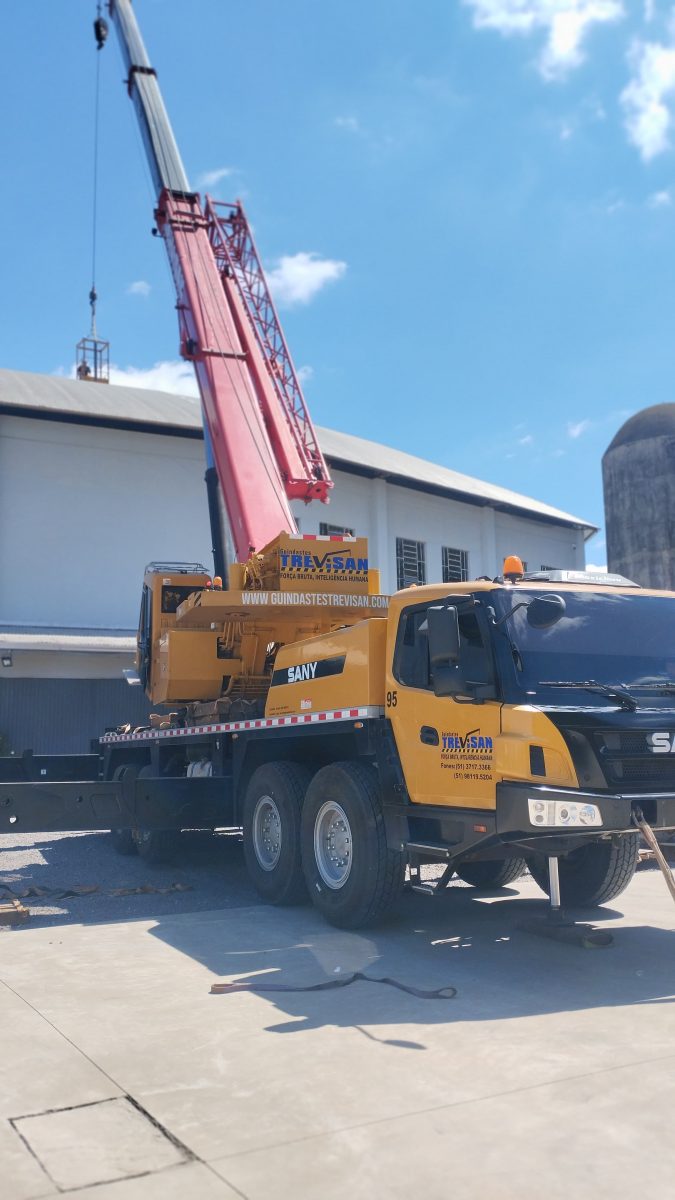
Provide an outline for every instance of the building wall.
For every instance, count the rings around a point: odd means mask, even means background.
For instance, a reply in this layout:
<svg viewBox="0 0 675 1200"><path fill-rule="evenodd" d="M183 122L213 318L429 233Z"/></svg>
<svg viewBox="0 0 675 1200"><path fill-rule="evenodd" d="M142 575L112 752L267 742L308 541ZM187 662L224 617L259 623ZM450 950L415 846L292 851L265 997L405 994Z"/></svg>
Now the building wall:
<svg viewBox="0 0 675 1200"><path fill-rule="evenodd" d="M132 726L147 724L149 708L148 701L140 687L129 687L124 679L109 679L15 678L11 680L0 677L0 746L19 756L25 749L38 753L81 753L90 751L92 741L108 729L129 722Z"/></svg>
<svg viewBox="0 0 675 1200"><path fill-rule="evenodd" d="M143 569L150 560L199 560L211 566L208 517L203 478L203 447L200 441L0 415L0 622L72 627L134 629L137 624Z"/></svg>
<svg viewBox="0 0 675 1200"><path fill-rule="evenodd" d="M210 568L211 553L203 473L203 444L197 440L3 416L0 428L0 623L130 630L136 627L143 569L150 560L200 561ZM441 546L467 550L470 576L497 574L505 553L517 553L535 570L542 566L583 567L583 537L574 530L430 495L387 482L336 471L330 506L293 504L303 532L318 532L321 520L348 527L369 537L371 562L381 569L384 592L396 590L396 537L425 542L427 580L441 579Z"/></svg>
<svg viewBox="0 0 675 1200"><path fill-rule="evenodd" d="M401 537L425 543L427 583L442 579L442 546L468 552L469 577L499 574L506 554L517 554L528 563L528 569L538 570L543 566L583 570L585 557L582 531L498 512L487 506L476 506L424 493L382 480L371 480L333 470L334 488L329 506L293 504L293 509L304 533L318 533L321 521L353 529L368 537L370 562L381 569L383 592L396 591L396 539Z"/></svg>
<svg viewBox="0 0 675 1200"><path fill-rule="evenodd" d="M116 430L20 417L0 416L0 625L95 630L135 630L144 568L149 561L199 561L212 567L202 440ZM442 546L466 550L470 575L496 575L506 553L518 553L534 570L542 566L584 567L583 537L578 531L425 494L399 485L336 471L330 506L293 504L303 532L318 534L321 520L369 537L371 562L382 570L382 591L396 590L396 538L403 537L425 543L427 581L440 580ZM59 752L87 751L91 737L122 722L141 723L147 719L147 703L140 688L129 688L120 673L133 662L126 655L14 651L12 667L0 669L0 730L14 751Z"/></svg>

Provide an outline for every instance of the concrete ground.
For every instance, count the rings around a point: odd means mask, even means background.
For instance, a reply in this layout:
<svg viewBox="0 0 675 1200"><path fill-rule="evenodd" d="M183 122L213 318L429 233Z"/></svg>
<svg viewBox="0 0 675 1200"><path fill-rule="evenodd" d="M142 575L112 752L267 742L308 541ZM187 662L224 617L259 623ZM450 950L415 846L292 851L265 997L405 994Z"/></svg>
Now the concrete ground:
<svg viewBox="0 0 675 1200"><path fill-rule="evenodd" d="M541 894L531 880L486 896L461 885L435 901L407 895L387 923L377 930L350 935L327 927L311 908L273 909L260 904L245 879L238 847L230 843L191 844L182 867L161 869L118 858L103 835L41 836L0 841L0 887L41 886L51 894L27 901L35 915L26 927L0 933L0 1195L6 1200L75 1195L83 1200L227 1200L402 1198L516 1200L671 1195L675 1170L675 908L657 871L641 871L623 896L596 915L616 936L612 948L592 951L550 942L519 930L519 921L541 909ZM417 997L383 983L357 982L339 990L209 994L214 980L270 981L297 988L344 977L355 970L421 989L458 988L455 999ZM179 881L193 890L119 897L109 891L142 880L160 888ZM51 892L96 883L97 893L58 899Z"/></svg>

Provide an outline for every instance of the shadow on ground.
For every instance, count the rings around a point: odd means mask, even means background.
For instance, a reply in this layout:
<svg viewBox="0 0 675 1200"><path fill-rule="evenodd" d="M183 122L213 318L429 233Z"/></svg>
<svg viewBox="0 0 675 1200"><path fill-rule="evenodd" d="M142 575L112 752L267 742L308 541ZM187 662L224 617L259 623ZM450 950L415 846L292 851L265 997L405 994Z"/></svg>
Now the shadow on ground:
<svg viewBox="0 0 675 1200"><path fill-rule="evenodd" d="M152 934L205 966L215 979L234 979L258 992L278 1018L266 1025L267 1030L282 1035L329 1026L358 1028L367 1038L408 1049L425 1050L424 1040L407 1041L380 1034L377 1027L406 1024L421 1026L631 1005L642 1006L671 1003L675 995L675 931L642 924L616 924L614 944L607 949L588 949L551 942L521 930L520 923L545 910L535 884L527 879L521 886L487 894L465 886L453 886L434 900L407 893L385 925L373 931L353 933L331 929L311 909L277 910L264 907L240 913L235 926L227 915L210 914L205 922L160 921ZM406 987L425 990L457 988L455 999L422 999L386 984L357 981L345 988L315 992L300 990L326 980L340 981L356 971L374 979L389 978ZM574 913L576 919L607 924L623 920L622 909L606 908ZM236 1003L231 994L213 996L214 1009ZM294 990L262 991L269 983Z"/></svg>
<svg viewBox="0 0 675 1200"><path fill-rule="evenodd" d="M141 919L173 913L254 905L260 902L247 876L239 837L195 833L182 835L179 862L158 865L146 862L137 856L122 856L116 853L106 833L7 836L0 839L0 894L6 892L19 897L31 912L30 925L37 926L75 923L96 924L128 919ZM96 888L86 895L63 895L79 888ZM31 889L45 891L45 895L23 895ZM134 889L149 888L145 893L133 894ZM131 895L112 894L127 890Z"/></svg>
<svg viewBox="0 0 675 1200"><path fill-rule="evenodd" d="M260 992L274 1017L265 1028L281 1036L328 1026L356 1028L368 1039L409 1050L424 1050L423 1026L630 1005L643 1007L671 1002L675 993L675 930L648 925L652 895L667 925L675 914L658 875L643 871L614 906L574 913L575 918L613 927L615 945L604 950L587 950L538 938L520 928L522 922L547 910L537 885L527 878L516 886L486 894L457 882L434 900L407 892L387 921L374 931L352 933L331 929L310 906L278 910L262 904L248 881L238 839L184 834L180 865L160 867L116 855L106 834L18 837L0 853L0 884L17 890L32 885L53 889L96 882L99 892L83 897L28 902L33 913L29 927L73 923L97 924L125 920L156 920L149 934L204 966L212 979L238 980L257 990L268 983L294 990ZM340 982L356 971L375 979L386 977L413 989L457 988L455 999L424 999L384 983L358 982L337 990L302 991L325 981ZM176 893L110 897L108 889L149 883L160 888L177 881L191 890ZM224 1020L237 998L226 994L211 997L215 1020ZM386 1026L415 1025L415 1040L387 1036Z"/></svg>

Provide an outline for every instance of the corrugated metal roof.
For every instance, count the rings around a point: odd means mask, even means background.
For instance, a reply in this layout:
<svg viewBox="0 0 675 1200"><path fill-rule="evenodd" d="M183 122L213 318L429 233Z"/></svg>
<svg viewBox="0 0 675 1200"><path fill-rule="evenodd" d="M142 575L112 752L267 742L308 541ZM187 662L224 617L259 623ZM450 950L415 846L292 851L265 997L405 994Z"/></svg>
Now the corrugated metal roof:
<svg viewBox="0 0 675 1200"><path fill-rule="evenodd" d="M476 499L493 506L522 511L524 515L541 517L588 531L587 536L596 531L596 527L585 520L503 487L485 482L440 465L432 463L395 449L347 434L317 427L317 433L325 456L332 462L347 462L377 476L393 480L397 478L440 490L454 493L461 497Z"/></svg>
<svg viewBox="0 0 675 1200"><path fill-rule="evenodd" d="M59 376L52 376L8 370L0 370L0 407L32 409L50 413L93 418L103 421L118 421L170 427L192 431L202 431L200 401L193 397L134 387L123 387L74 380Z"/></svg>
<svg viewBox="0 0 675 1200"><path fill-rule="evenodd" d="M92 420L102 423L135 424L199 437L202 428L200 403L196 398L135 387L96 384L52 376L0 369L0 409L31 410L55 416L62 413L72 419ZM424 490L446 493L470 503L489 505L525 516L580 528L588 538L598 527L583 519L526 496L375 442L317 426L317 435L326 458L336 465Z"/></svg>

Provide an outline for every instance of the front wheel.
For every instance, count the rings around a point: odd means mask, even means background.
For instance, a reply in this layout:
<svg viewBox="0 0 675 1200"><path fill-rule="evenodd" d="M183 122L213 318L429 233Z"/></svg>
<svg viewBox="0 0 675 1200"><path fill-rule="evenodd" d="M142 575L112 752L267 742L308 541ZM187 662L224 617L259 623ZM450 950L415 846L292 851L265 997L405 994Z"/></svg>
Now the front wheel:
<svg viewBox="0 0 675 1200"><path fill-rule="evenodd" d="M245 795L243 810L243 837L244 853L248 872L257 891L268 902L279 905L293 905L307 899L301 860L300 831L302 806L311 777L311 771L304 765L285 761L279 761L261 765L252 776Z"/></svg>
<svg viewBox="0 0 675 1200"><path fill-rule="evenodd" d="M388 910L402 890L404 877L404 860L401 852L388 849L377 777L373 769L358 762L346 761L325 766L315 775L308 790L302 816L302 858L306 882L313 903L330 923L342 928L353 929L373 923Z"/></svg>
<svg viewBox="0 0 675 1200"><path fill-rule="evenodd" d="M602 840L582 847L559 859L559 870L561 905L572 907L590 907L600 905L613 899L625 890L633 877L637 866L640 837L639 833L630 833L614 840ZM532 876L543 891L549 894L548 862L544 856L538 855L527 862Z"/></svg>

